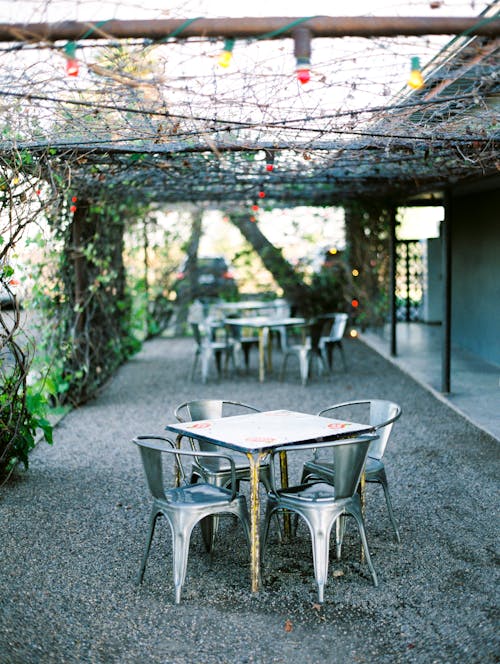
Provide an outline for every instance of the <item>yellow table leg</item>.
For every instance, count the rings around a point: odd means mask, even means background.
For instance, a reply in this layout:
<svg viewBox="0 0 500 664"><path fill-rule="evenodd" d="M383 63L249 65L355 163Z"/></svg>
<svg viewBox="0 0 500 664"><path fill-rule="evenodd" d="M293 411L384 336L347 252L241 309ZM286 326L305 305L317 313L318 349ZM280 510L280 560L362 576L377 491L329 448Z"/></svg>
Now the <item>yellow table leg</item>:
<svg viewBox="0 0 500 664"><path fill-rule="evenodd" d="M261 453L253 454L249 453L247 456L249 460L250 470L250 526L251 548L250 552L251 582L252 592L256 592L259 590L260 576L260 534L259 530L260 520L259 481L259 474L260 460L265 455Z"/></svg>

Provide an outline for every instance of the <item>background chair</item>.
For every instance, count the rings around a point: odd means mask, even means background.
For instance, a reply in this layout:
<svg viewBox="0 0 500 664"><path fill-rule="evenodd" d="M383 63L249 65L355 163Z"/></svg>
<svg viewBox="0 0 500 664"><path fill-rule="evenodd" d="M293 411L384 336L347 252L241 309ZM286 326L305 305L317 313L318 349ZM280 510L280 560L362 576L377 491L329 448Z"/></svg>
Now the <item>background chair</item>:
<svg viewBox="0 0 500 664"><path fill-rule="evenodd" d="M201 521L203 537L207 551L212 552L213 540L211 531L212 525L212 516L227 513L235 516L241 521L248 543L250 539L249 517L245 497L237 493L234 463L230 457L221 453L207 452L197 452L177 449L171 440L157 436L137 436L133 441L139 448L148 486L153 499L145 548L137 580L138 585L142 582L157 519L161 516L165 516L171 528L172 538L173 570L176 604L180 603L181 591L185 580L188 558L190 538L193 527ZM186 482L185 473L180 460L181 456L222 462L226 464L230 473L230 490L205 483L190 484ZM162 455L169 456L181 475L183 482L179 487L165 489L163 472Z"/></svg>
<svg viewBox="0 0 500 664"><path fill-rule="evenodd" d="M240 350L243 352L245 368L247 373L249 371L250 359L250 353L252 348L258 348L259 344L259 337L256 335L248 335L245 330L245 329L238 325L231 325L229 318L226 324L230 337L233 341L235 348L235 354L238 355Z"/></svg>
<svg viewBox="0 0 500 664"><path fill-rule="evenodd" d="M201 377L202 383L206 383L209 374L210 364L214 359L219 378L222 373L222 362L224 359L224 371L227 371L228 364L231 359L235 363L234 357L235 349L233 340L224 335L222 339L217 339L214 334L214 331L208 322L201 323L191 323L194 338L196 345L195 355L191 372L191 380L195 380L194 379L199 360L201 363Z"/></svg>
<svg viewBox="0 0 500 664"><path fill-rule="evenodd" d="M400 536L394 516L383 459L382 459L395 421L400 417L402 411L400 406L392 401L372 399L346 402L330 406L320 411L317 415L360 422L367 422L373 426L379 437L371 443L368 453L365 469L365 480L368 482L381 484L383 488L389 517L398 543L400 542ZM302 481L306 482L313 478L322 478L331 483L335 483L336 472L331 459L325 459L321 457L319 447L313 458L303 465Z"/></svg>
<svg viewBox="0 0 500 664"><path fill-rule="evenodd" d="M283 350L283 356L280 375L280 380L284 379L286 368L289 358L294 357L298 359L299 365L301 384L305 386L312 372L313 363L317 364L319 373L325 368L326 370L326 365L321 354L319 347L320 336L324 325L324 319L318 318L304 324L295 328L300 333L300 339L295 342L287 343Z"/></svg>
<svg viewBox="0 0 500 664"><path fill-rule="evenodd" d="M337 483L333 485L326 483L320 479L306 484L278 489L273 485L269 493L263 530L263 555L267 544L270 520L277 511L290 510L304 519L308 526L311 536L315 578L318 590L318 600L322 604L327 580L329 557L329 542L331 530L340 517L351 516L355 519L374 586L378 585L377 576L372 564L367 542L359 495L357 489L370 443L376 436L368 435L345 440L320 444L323 452L330 455L337 472ZM312 444L278 448L270 455L271 473L271 482L274 475L273 470L275 455L281 451L285 451L289 454L308 449L315 449Z"/></svg>
<svg viewBox="0 0 500 664"><path fill-rule="evenodd" d="M340 352L342 359L344 370L347 370L347 364L342 342L348 320L348 314L344 313L335 313L332 324L328 336L321 336L319 342L319 349L324 361L328 366L331 373L333 362L333 352L336 347Z"/></svg>

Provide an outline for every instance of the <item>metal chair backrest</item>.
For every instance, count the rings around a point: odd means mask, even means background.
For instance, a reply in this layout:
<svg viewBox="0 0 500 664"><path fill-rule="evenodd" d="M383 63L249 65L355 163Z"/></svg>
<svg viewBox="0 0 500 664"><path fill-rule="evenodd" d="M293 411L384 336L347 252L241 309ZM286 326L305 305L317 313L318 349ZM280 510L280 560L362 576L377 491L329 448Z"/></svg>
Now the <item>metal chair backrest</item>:
<svg viewBox="0 0 500 664"><path fill-rule="evenodd" d="M149 490L154 498L160 500L167 500L164 487L162 455L168 455L175 458L176 467L184 484L190 484L181 461L181 457L188 457L194 460L200 458L208 463L210 461L223 460L229 465L231 477L230 483L231 501L236 496L236 486L235 467L233 459L219 447L216 452L208 451L195 451L177 448L172 440L163 437L147 435L134 437L133 441L139 448Z"/></svg>
<svg viewBox="0 0 500 664"><path fill-rule="evenodd" d="M347 498L354 494L358 486L370 445L374 441L369 437L365 438L359 437L355 442L336 445L333 450L335 473L335 495L336 499Z"/></svg>
<svg viewBox="0 0 500 664"><path fill-rule="evenodd" d="M165 448L165 443L170 444L173 449L173 444L165 439L159 438L155 440L162 440L162 444L153 445L151 436L147 443L143 442L139 436L133 442L138 445L146 477L148 487L151 494L155 499L166 500L163 477L162 453Z"/></svg>
<svg viewBox="0 0 500 664"><path fill-rule="evenodd" d="M343 338L348 319L348 314L344 313L337 313L334 317L333 322L329 334L329 339L333 341L338 340L339 342Z"/></svg>
<svg viewBox="0 0 500 664"><path fill-rule="evenodd" d="M331 454L335 469L335 499L349 498L356 492L361 476L370 445L376 440L376 434L365 434L359 436L338 441L333 441L326 443L316 443L279 447L271 453L271 460L274 465L274 456L278 453L285 450L290 453L306 450L321 450L324 456ZM273 479L273 491L276 491ZM272 472L270 477L275 478Z"/></svg>
<svg viewBox="0 0 500 664"><path fill-rule="evenodd" d="M386 400L372 399L365 400L357 400L333 405L322 410L317 414L320 416L326 416L336 418L338 409L348 409L366 406L369 410L368 419L368 423L374 426L375 431L377 432L378 438L373 441L368 452L368 456L372 458L379 459L383 457L392 429L394 422L400 417L402 410L400 406L394 402ZM366 421L366 416L360 420L355 414L356 410L351 410L349 416L344 418L360 422Z"/></svg>

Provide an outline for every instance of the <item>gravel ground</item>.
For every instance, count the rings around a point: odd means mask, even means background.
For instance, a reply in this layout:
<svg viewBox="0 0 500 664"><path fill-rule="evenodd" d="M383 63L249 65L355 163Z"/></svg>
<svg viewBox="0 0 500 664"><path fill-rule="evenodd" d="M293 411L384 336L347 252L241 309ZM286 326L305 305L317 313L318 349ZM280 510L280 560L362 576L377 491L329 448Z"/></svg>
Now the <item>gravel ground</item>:
<svg viewBox="0 0 500 664"><path fill-rule="evenodd" d="M81 663L242 663L461 662L499 662L495 555L497 547L495 505L497 495L498 443L474 427L361 342L347 340L349 373L337 369L330 379L315 377L305 389L299 385L297 367L290 363L286 382L270 377L263 385L258 384L254 365L251 376L234 376L202 386L185 378L194 351L190 340L161 338L147 343L142 352L121 369L96 400L68 415L56 428L53 448L41 443L32 455L29 473L18 473L0 495L0 664ZM274 536L264 572L264 588L256 595L250 594L248 556L238 525L223 519L213 562L205 555L199 531L193 533L186 581L180 606L174 606L168 524L159 522L142 587L133 584L142 552L150 503L137 450L129 441L140 433L162 434L180 401L204 397L237 399L264 409L285 408L314 412L327 405L348 399L372 397L393 399L403 406L403 417L396 423L386 457L393 502L400 525L402 545L395 543L380 487L367 486L367 533L380 587L374 589L365 565L359 563L359 546L355 528L348 529L342 562L332 560L324 606L317 605L309 538L303 526L293 542L280 544ZM299 463L291 469L292 479L300 473Z"/></svg>

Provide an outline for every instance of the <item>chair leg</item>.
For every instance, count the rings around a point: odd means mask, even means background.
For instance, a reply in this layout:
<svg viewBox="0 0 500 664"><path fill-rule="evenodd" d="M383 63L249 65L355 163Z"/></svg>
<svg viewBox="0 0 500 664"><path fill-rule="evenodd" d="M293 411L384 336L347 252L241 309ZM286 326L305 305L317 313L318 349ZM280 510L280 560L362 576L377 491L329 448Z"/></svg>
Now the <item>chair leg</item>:
<svg viewBox="0 0 500 664"><path fill-rule="evenodd" d="M210 360L212 352L209 350L204 349L201 354L201 364L202 382L204 385L207 381L209 369Z"/></svg>
<svg viewBox="0 0 500 664"><path fill-rule="evenodd" d="M400 543L400 536L396 521L394 515L392 507L392 503L388 487L387 477L384 469L378 471L376 482L381 484L383 489L388 512L389 518L394 531L395 537L397 542Z"/></svg>
<svg viewBox="0 0 500 664"><path fill-rule="evenodd" d="M191 533L194 526L197 522L197 516L192 516L187 519L179 514L171 521L169 520L172 531L173 567L173 571L175 594L175 603L179 605L180 601L182 588L184 584L186 574Z"/></svg>
<svg viewBox="0 0 500 664"><path fill-rule="evenodd" d="M139 572L137 576L137 585L140 585L142 583L145 571L147 560L148 557L157 519L161 514L154 506L150 516L148 533Z"/></svg>
<svg viewBox="0 0 500 664"><path fill-rule="evenodd" d="M341 341L338 341L337 344L341 354L342 358L343 365L344 371L347 371L347 364L343 346Z"/></svg>
<svg viewBox="0 0 500 664"><path fill-rule="evenodd" d="M378 581L376 573L372 563L367 541L362 514L359 499L357 503L352 503L348 511L351 515L355 518L360 536L366 561L372 577L373 584L376 588L378 585Z"/></svg>
<svg viewBox="0 0 500 664"><path fill-rule="evenodd" d="M198 363L199 355L200 357L200 352L199 348L197 348L193 362L191 373L191 381L195 380L194 379Z"/></svg>
<svg viewBox="0 0 500 664"><path fill-rule="evenodd" d="M299 354L300 373L301 379L301 383L304 387L306 385L308 380L310 368L310 351L301 350Z"/></svg>
<svg viewBox="0 0 500 664"><path fill-rule="evenodd" d="M328 567L329 559L329 539L332 522L329 518L322 518L323 524L315 523L313 528L306 518L310 530L312 545L314 570L315 578L318 590L318 602L323 604L324 598L324 588L327 582Z"/></svg>

